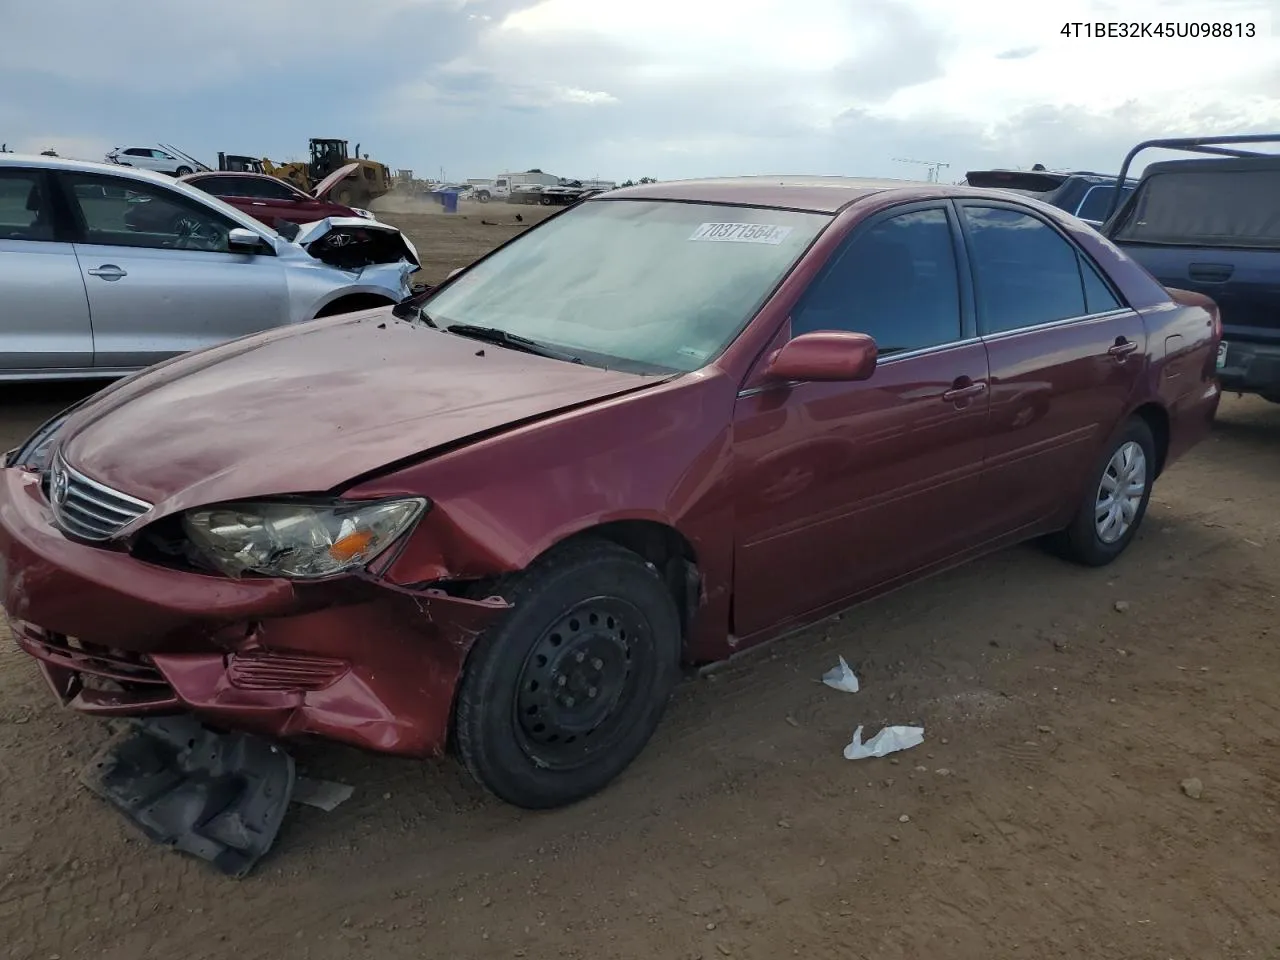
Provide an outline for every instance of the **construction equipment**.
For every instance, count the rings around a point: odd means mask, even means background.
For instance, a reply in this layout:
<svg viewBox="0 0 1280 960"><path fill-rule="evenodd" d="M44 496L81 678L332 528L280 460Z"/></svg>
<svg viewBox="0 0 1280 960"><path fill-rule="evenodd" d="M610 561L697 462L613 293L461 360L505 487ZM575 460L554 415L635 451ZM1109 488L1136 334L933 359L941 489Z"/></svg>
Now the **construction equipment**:
<svg viewBox="0 0 1280 960"><path fill-rule="evenodd" d="M395 182L392 171L384 164L359 156L359 143L355 155L348 156L348 140L313 138L309 142L310 161L291 161L278 164L268 158L259 159L251 156L219 153L219 170L264 173L285 181L308 194L328 176L348 164L356 163L359 167L331 191L329 197L333 202L352 207L363 207L373 199L390 192Z"/></svg>
<svg viewBox="0 0 1280 960"><path fill-rule="evenodd" d="M312 183L317 183L346 164L354 162L359 164L359 169L347 178L334 189L331 198L334 202L350 206L364 207L373 199L389 192L394 182L392 171L385 165L360 155L358 142L354 155L348 155L348 140L312 138L309 142L310 156L307 172Z"/></svg>
<svg viewBox="0 0 1280 960"><path fill-rule="evenodd" d="M927 177L927 181L931 183L937 182L940 168L947 168L951 165L945 162L933 161L916 160L904 158L893 158L895 162L899 162L927 166L929 169Z"/></svg>

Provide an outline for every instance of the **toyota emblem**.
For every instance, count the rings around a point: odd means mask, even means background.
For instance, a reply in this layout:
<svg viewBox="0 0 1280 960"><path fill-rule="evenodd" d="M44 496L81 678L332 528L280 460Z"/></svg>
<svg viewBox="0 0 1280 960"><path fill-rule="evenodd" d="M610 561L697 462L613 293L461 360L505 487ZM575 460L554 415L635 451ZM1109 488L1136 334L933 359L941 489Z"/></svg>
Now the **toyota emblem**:
<svg viewBox="0 0 1280 960"><path fill-rule="evenodd" d="M51 496L53 503L60 505L64 503L67 497L68 489L68 478L65 470L54 466L51 482Z"/></svg>

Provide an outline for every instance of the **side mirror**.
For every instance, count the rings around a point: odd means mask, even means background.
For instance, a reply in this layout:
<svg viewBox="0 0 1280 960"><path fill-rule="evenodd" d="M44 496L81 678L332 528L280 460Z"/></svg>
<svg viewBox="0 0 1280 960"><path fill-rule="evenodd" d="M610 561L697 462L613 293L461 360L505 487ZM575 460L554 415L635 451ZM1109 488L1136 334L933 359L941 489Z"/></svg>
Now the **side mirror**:
<svg viewBox="0 0 1280 960"><path fill-rule="evenodd" d="M234 228L229 231L228 238L229 251L237 253L256 254L262 252L265 245L260 235L246 228Z"/></svg>
<svg viewBox="0 0 1280 960"><path fill-rule="evenodd" d="M772 357L765 372L770 380L830 382L867 380L874 372L878 357L878 350L874 339L864 334L841 331L817 331L795 337L779 349Z"/></svg>

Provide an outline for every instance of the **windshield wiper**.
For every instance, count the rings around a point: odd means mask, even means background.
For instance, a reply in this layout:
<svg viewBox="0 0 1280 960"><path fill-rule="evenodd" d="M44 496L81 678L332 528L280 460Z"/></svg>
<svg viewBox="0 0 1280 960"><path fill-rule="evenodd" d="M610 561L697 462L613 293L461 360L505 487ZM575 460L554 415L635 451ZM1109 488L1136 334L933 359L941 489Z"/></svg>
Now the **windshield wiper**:
<svg viewBox="0 0 1280 960"><path fill-rule="evenodd" d="M528 338L520 336L498 328L467 324L451 324L443 329L447 332L481 341L498 345L536 355L582 365L583 361L580 357L553 348Z"/></svg>

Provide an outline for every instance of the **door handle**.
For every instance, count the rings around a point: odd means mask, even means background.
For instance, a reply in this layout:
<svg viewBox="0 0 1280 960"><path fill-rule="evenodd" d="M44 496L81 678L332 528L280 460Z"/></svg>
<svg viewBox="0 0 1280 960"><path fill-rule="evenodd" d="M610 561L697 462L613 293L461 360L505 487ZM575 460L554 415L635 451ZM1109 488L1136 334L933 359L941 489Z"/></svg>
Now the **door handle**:
<svg viewBox="0 0 1280 960"><path fill-rule="evenodd" d="M946 402L955 402L979 395L986 391L987 387L986 382L975 382L969 381L965 378L960 378L951 388L942 394L942 400Z"/></svg>
<svg viewBox="0 0 1280 960"><path fill-rule="evenodd" d="M252 201L250 205L259 206L268 206L265 202L256 201Z"/></svg>
<svg viewBox="0 0 1280 960"><path fill-rule="evenodd" d="M1234 271L1234 266L1230 264L1206 263L1191 263L1188 267L1188 278L1203 282L1225 282L1231 277Z"/></svg>
<svg viewBox="0 0 1280 960"><path fill-rule="evenodd" d="M1138 344L1122 337L1118 339L1107 351L1109 355L1122 359L1137 350Z"/></svg>
<svg viewBox="0 0 1280 960"><path fill-rule="evenodd" d="M127 271L114 264L105 264L99 267L87 270L87 274L109 281L115 281L127 276Z"/></svg>

